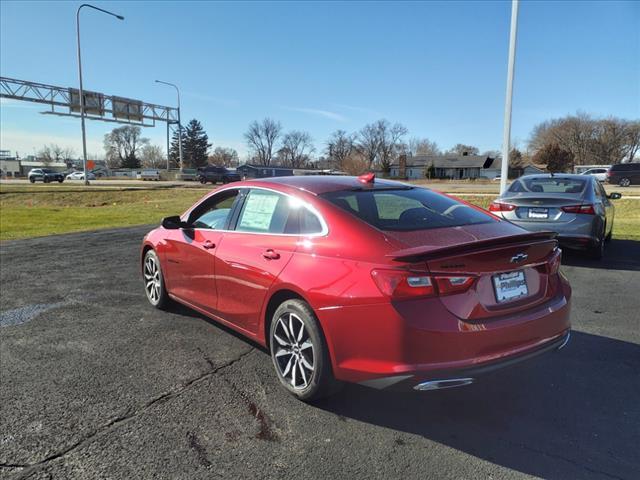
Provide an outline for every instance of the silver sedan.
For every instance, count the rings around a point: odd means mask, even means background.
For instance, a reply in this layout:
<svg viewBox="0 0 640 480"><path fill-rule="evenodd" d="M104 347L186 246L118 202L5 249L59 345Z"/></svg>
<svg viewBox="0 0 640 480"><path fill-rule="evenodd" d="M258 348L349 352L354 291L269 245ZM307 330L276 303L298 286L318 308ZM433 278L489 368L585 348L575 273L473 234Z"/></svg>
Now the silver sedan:
<svg viewBox="0 0 640 480"><path fill-rule="evenodd" d="M505 193L489 205L490 211L529 231L553 231L558 233L558 239L564 247L586 251L594 258L599 259L603 256L606 243L611 237L615 212L612 200L622 198L620 193L607 194L596 178L584 175L553 174L523 176L513 182Z"/></svg>

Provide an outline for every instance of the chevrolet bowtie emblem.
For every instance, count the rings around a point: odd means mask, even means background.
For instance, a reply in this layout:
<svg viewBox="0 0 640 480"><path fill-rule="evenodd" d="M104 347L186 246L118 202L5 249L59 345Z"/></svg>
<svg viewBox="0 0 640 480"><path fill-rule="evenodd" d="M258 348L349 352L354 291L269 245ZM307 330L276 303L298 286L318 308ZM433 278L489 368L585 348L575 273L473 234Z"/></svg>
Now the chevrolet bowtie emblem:
<svg viewBox="0 0 640 480"><path fill-rule="evenodd" d="M513 263L519 263L527 259L528 257L528 255L524 253L518 253L511 258L510 262Z"/></svg>

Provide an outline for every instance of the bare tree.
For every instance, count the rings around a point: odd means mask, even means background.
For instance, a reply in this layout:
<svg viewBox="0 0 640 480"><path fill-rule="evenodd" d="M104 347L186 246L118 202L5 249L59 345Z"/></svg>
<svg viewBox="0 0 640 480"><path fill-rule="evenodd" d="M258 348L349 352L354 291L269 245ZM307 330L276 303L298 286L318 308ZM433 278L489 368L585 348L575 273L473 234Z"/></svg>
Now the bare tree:
<svg viewBox="0 0 640 480"><path fill-rule="evenodd" d="M363 153L358 150L358 148L354 148L348 156L343 159L342 168L343 171L350 175L360 175L371 169L370 168L368 158Z"/></svg>
<svg viewBox="0 0 640 480"><path fill-rule="evenodd" d="M368 168L371 169L379 156L380 146L380 139L378 129L376 128L376 124L367 124L359 131L357 136L359 152L363 155L368 164Z"/></svg>
<svg viewBox="0 0 640 480"><path fill-rule="evenodd" d="M163 150L160 146L154 145L144 145L141 150L141 163L142 167L149 168L166 168L166 158L164 154Z"/></svg>
<svg viewBox="0 0 640 480"><path fill-rule="evenodd" d="M630 121L614 117L602 118L594 118L587 114L579 112L575 115L549 120L536 125L533 129L529 143L529 148L535 152L549 145L556 144L561 148L572 153L576 164L616 164L627 158L633 158L640 147L640 121Z"/></svg>
<svg viewBox="0 0 640 480"><path fill-rule="evenodd" d="M628 121L627 126L626 153L625 154L627 161L633 162L636 156L640 150L640 120L638 121Z"/></svg>
<svg viewBox="0 0 640 480"><path fill-rule="evenodd" d="M421 155L426 155L431 156L440 155L441 152L436 142L431 141L427 138L422 138L412 137L407 143L404 152L412 156Z"/></svg>
<svg viewBox="0 0 640 480"><path fill-rule="evenodd" d="M69 147L62 147L56 144L50 144L44 146L39 152L38 150L37 157L46 165L56 162L66 161L71 159L74 154L74 150Z"/></svg>
<svg viewBox="0 0 640 480"><path fill-rule="evenodd" d="M208 162L213 165L228 167L237 166L239 162L239 158L238 154L236 150L232 148L220 147L216 147L212 154L208 157Z"/></svg>
<svg viewBox="0 0 640 480"><path fill-rule="evenodd" d="M105 135L104 140L104 147L107 158L113 166L116 162L114 160L119 159L118 165L129 168L136 168L140 165L137 153L140 148L148 144L149 139L141 137L141 127L126 125L121 127L113 129L110 133Z"/></svg>
<svg viewBox="0 0 640 480"><path fill-rule="evenodd" d="M250 124L248 130L244 135L245 139L250 150L258 163L258 164L266 166L270 165L272 161L277 142L281 134L282 128L280 123L270 118L266 118L259 122L255 121Z"/></svg>
<svg viewBox="0 0 640 480"><path fill-rule="evenodd" d="M479 149L474 146L462 144L459 143L446 152L449 154L458 155L462 156L466 154L469 155L479 155Z"/></svg>
<svg viewBox="0 0 640 480"><path fill-rule="evenodd" d="M294 168L300 168L308 162L310 154L314 151L311 135L306 132L293 130L285 134L282 141L282 146L278 153L282 160L284 165Z"/></svg>
<svg viewBox="0 0 640 480"><path fill-rule="evenodd" d="M402 145L402 137L408 133L408 129L398 122L392 125L386 120L381 120L376 123L380 140L379 155L379 164L382 170L387 173L390 171L390 167L393 161L401 151Z"/></svg>
<svg viewBox="0 0 640 480"><path fill-rule="evenodd" d="M349 157L354 150L355 135L351 134L347 134L347 132L343 130L338 130L333 132L326 145L326 153L334 168L340 170L344 170L344 160Z"/></svg>

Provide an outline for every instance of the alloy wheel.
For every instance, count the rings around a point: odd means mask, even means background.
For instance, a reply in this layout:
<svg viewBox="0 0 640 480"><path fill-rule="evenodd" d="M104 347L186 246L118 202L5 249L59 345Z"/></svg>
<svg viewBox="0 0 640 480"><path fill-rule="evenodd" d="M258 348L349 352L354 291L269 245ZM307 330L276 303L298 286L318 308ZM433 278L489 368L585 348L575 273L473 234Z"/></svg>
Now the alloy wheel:
<svg viewBox="0 0 640 480"><path fill-rule="evenodd" d="M274 355L275 363L281 376L296 390L302 390L308 386L313 376L315 369L315 355L313 343L302 319L294 313L287 312L277 319L276 327L273 332L275 349Z"/></svg>
<svg viewBox="0 0 640 480"><path fill-rule="evenodd" d="M148 297L152 304L156 305L159 302L161 290L161 282L159 266L155 257L149 254L145 259L144 272L145 290Z"/></svg>
<svg viewBox="0 0 640 480"><path fill-rule="evenodd" d="M619 183L619 185L623 187L627 187L630 186L631 182L630 179L626 178L622 178Z"/></svg>

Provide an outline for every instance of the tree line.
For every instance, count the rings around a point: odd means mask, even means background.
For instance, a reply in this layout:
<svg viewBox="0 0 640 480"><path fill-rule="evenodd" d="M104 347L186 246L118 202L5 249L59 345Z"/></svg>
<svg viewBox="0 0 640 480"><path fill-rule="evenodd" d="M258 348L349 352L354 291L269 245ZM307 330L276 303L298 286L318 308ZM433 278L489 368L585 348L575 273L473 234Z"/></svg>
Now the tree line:
<svg viewBox="0 0 640 480"><path fill-rule="evenodd" d="M316 152L314 140L309 132L298 130L284 131L281 123L271 118L250 122L244 136L248 151L247 162L263 166L284 166L292 168L301 168L321 165L354 174L373 169L378 169L388 173L400 155L480 155L480 151L476 146L460 143L447 150L441 150L437 143L427 138L413 137L407 138L409 131L403 124L382 119L367 124L359 130L351 133L341 129L334 131L324 143L320 152ZM640 152L640 121L622 119L614 117L596 118L583 113L542 122L535 126L524 151L514 148L510 154L510 167L521 167L530 163L545 165L552 171L569 171L574 165L597 164L614 164L635 159ZM127 125L115 129L104 137L104 145L108 166L130 168L165 168L166 157L162 148L151 144L147 138L142 137L140 127ZM220 145L212 151L208 136L198 119L192 119L180 132L176 130L173 135L169 153L170 167L179 167L179 139L181 134L184 168L197 168L209 164L225 166L237 166L240 160L237 151ZM500 157L499 149L481 152L485 156ZM57 155L50 145L47 155L52 158Z"/></svg>

